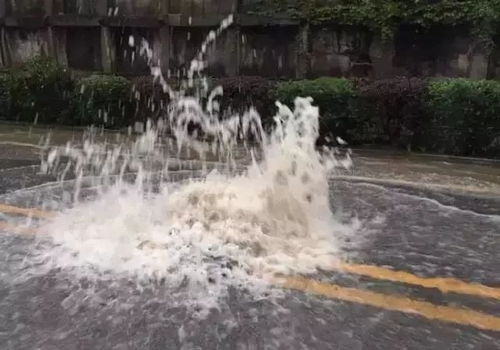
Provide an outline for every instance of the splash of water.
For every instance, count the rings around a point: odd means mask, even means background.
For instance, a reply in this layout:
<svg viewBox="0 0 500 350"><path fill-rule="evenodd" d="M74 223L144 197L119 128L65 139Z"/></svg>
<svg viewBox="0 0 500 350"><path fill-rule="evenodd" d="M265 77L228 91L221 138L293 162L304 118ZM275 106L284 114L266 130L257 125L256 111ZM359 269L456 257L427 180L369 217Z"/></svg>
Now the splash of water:
<svg viewBox="0 0 500 350"><path fill-rule="evenodd" d="M98 144L87 138L80 147L69 145L51 150L42 166L45 171L57 173L62 181L70 175L76 178L73 193L74 203L42 228L54 242L48 253L52 265L88 276L106 278L133 277L141 281L164 281L167 285L187 291L213 306L216 300L226 294L228 286L243 286L250 289L263 286L261 281L276 274L313 273L319 268L329 268L338 261L340 254L336 236L352 229L334 220L330 207L328 176L337 166L349 166L349 157L339 162L330 149L317 150L319 109L313 106L311 98L297 98L293 110L279 103L273 131L268 134L264 132L257 112L251 108L246 114L222 118L214 98L222 93L222 88L216 88L209 94L208 103L203 106L199 99L172 92L173 99L167 110L166 119L156 125L149 123L145 134L134 141L120 144ZM192 151L202 162L198 178L180 182L172 182L174 163ZM242 143L249 148L250 161L245 165L235 160L234 152ZM196 61L201 61L209 43L215 41L216 34L210 34ZM203 64L191 64L190 82L201 71ZM223 159L218 168L208 166L208 157ZM82 191L93 190L92 198L82 198ZM190 132L188 125L198 126L200 134ZM157 65L151 72L156 77L162 76ZM251 135L253 142L252 147L244 143ZM167 130L174 136L173 140L164 135ZM228 19L220 28L231 25ZM165 79L158 78L162 86Z"/></svg>

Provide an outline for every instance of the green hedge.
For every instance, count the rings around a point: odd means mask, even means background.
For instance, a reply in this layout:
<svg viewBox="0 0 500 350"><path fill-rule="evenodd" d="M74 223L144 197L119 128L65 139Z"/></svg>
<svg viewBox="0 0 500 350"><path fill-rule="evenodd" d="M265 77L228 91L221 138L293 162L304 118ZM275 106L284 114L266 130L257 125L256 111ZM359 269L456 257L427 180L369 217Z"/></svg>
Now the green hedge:
<svg viewBox="0 0 500 350"><path fill-rule="evenodd" d="M321 78L314 80L307 80L287 82L282 82L277 85L273 94L276 99L291 106L296 96L309 97L313 97L315 105L319 107L321 116L320 123L320 130L323 136L340 136L346 138L353 136L352 132L358 128L359 121L356 118L357 113L354 112L358 93L353 82L347 79L339 78Z"/></svg>
<svg viewBox="0 0 500 350"><path fill-rule="evenodd" d="M4 119L7 120L11 118L10 108L11 106L10 83L10 75L6 73L0 73L0 119Z"/></svg>
<svg viewBox="0 0 500 350"><path fill-rule="evenodd" d="M32 59L20 66L0 73L0 119L29 123L62 124L78 126L95 125L110 127L121 127L130 125L133 121L136 102L132 95L131 82L122 76L104 75L94 75L82 78L74 78L68 70L51 59L44 56L40 56Z"/></svg>
<svg viewBox="0 0 500 350"><path fill-rule="evenodd" d="M463 79L432 80L428 86L428 92L425 100L428 111L428 117L421 133L419 143L425 151L429 151L450 154L461 154L473 156L500 156L500 81L474 81Z"/></svg>
<svg viewBox="0 0 500 350"><path fill-rule="evenodd" d="M272 116L275 112L275 98L272 96L275 89L275 82L261 77L251 76L243 76L239 77L233 77L221 79L213 82L212 86L223 86L223 95L221 101L221 109L230 113L243 113L251 107L255 108L262 116ZM268 117L264 119L264 124L270 124L273 119Z"/></svg>
<svg viewBox="0 0 500 350"><path fill-rule="evenodd" d="M275 97L285 103L291 104L296 96L311 96L319 107L321 116L320 124L322 136L341 136L353 144L387 144L422 151L455 155L500 157L500 81L455 79L431 80L403 77L369 82L348 80L337 78L323 78L315 80L284 82L278 84L274 92Z"/></svg>
<svg viewBox="0 0 500 350"><path fill-rule="evenodd" d="M354 138L353 142L372 143L384 143L411 149L415 133L419 131L425 117L425 111L423 102L425 98L426 85L424 79L399 77L391 79L383 79L359 85L359 98L357 102L356 117L359 122L358 127L362 129L357 131L359 139Z"/></svg>
<svg viewBox="0 0 500 350"><path fill-rule="evenodd" d="M133 106L131 94L131 84L129 80L121 76L107 75L92 75L78 81L76 85L76 93L73 99L76 112L75 115L77 119L75 122L80 125L101 125L109 127L123 127L132 124Z"/></svg>
<svg viewBox="0 0 500 350"><path fill-rule="evenodd" d="M8 95L11 102L9 112L12 120L45 123L51 123L64 122L68 116L68 107L73 89L73 83L69 71L51 59L44 56L39 56L30 60L20 67L8 72L8 92L4 91L3 94Z"/></svg>
<svg viewBox="0 0 500 350"><path fill-rule="evenodd" d="M252 105L258 109L267 125L271 122L276 109L274 101L279 100L292 106L296 96L312 97L320 109L320 129L323 141L339 136L348 141L351 145L368 144L388 144L408 149L430 152L470 156L500 157L500 81L453 79L429 80L414 78L399 78L371 81L357 81L340 78L323 78L311 80L273 82L259 77L236 77L217 80L214 84L223 86L225 93L220 102L224 110L242 111ZM28 122L51 123L86 126L91 124L109 127L123 127L131 125L135 121L161 115L160 105L167 103L169 98L163 93L156 93L152 81L148 80L132 82L123 77L111 75L94 75L82 78L75 78L63 67L46 57L37 57L20 67L0 72L0 119Z"/></svg>

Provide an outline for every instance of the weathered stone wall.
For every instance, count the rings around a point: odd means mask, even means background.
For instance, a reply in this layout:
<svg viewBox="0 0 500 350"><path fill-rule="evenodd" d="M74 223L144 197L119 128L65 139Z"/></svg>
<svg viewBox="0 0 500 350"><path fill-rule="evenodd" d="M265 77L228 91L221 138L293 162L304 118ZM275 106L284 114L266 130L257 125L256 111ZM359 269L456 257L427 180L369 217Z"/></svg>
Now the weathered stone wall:
<svg viewBox="0 0 500 350"><path fill-rule="evenodd" d="M487 74L488 64L488 57L478 49L473 36L471 36L467 28L451 28L447 27L435 28L423 33L414 27L402 27L395 41L394 67L398 70L411 75L426 76L464 77L477 78L485 78Z"/></svg>
<svg viewBox="0 0 500 350"><path fill-rule="evenodd" d="M3 0L6 1L6 6L7 14L11 15L22 16L42 16L46 14L45 9L45 4L43 0Z"/></svg>
<svg viewBox="0 0 500 350"><path fill-rule="evenodd" d="M240 73L243 75L259 75L272 78L283 78L295 76L295 71L297 67L296 45L297 27L285 27L275 26L273 27L251 27L243 28L241 32L241 42ZM273 35L269 35L272 31Z"/></svg>
<svg viewBox="0 0 500 350"><path fill-rule="evenodd" d="M97 0L58 0L54 2L54 13L58 14L60 13L69 14L90 15L94 15L97 13L96 6Z"/></svg>
<svg viewBox="0 0 500 350"><path fill-rule="evenodd" d="M205 36L211 30L229 13L235 13L235 24L210 48L208 73L214 76L259 75L274 78L300 78L324 76L372 77L377 78L405 75L486 78L500 78L500 33L495 48L486 54L481 50L467 28L435 28L429 31L422 31L414 27L402 27L394 41L383 41L374 34L360 28L336 25L314 26L289 19L275 19L250 15L257 0L0 0L0 65L6 66L19 64L34 55L42 53L51 55L63 64L78 70L117 72L133 75L147 74L148 68L144 59L127 44L131 35L138 42L145 37L155 50L155 58L170 75L181 74L186 70Z"/></svg>
<svg viewBox="0 0 500 350"><path fill-rule="evenodd" d="M48 44L45 32L34 29L15 28L6 32L5 35L6 51L10 53L10 62L15 65L23 62L34 56L44 53L48 53Z"/></svg>
<svg viewBox="0 0 500 350"><path fill-rule="evenodd" d="M373 72L370 60L369 50L370 46L370 34L357 28L342 26L323 26L311 28L311 60L310 67L312 76L366 76Z"/></svg>
<svg viewBox="0 0 500 350"><path fill-rule="evenodd" d="M109 14L119 15L126 16L155 16L162 11L162 0L108 0L107 5L109 9Z"/></svg>
<svg viewBox="0 0 500 350"><path fill-rule="evenodd" d="M227 14L235 12L236 10L237 1L233 0L170 0L168 10L169 13L179 13L192 16L208 16L218 14Z"/></svg>
<svg viewBox="0 0 500 350"><path fill-rule="evenodd" d="M193 28L185 27L178 27L173 29L172 34L172 47L169 64L169 68L172 74L179 73L184 74L189 67L191 61L197 54L202 44L209 32L213 28L197 27ZM219 77L237 75L237 71L238 67L236 47L235 43L238 39L234 30L226 32L228 33L218 38L216 44L209 47L208 50L207 60L209 65L207 71L210 75Z"/></svg>

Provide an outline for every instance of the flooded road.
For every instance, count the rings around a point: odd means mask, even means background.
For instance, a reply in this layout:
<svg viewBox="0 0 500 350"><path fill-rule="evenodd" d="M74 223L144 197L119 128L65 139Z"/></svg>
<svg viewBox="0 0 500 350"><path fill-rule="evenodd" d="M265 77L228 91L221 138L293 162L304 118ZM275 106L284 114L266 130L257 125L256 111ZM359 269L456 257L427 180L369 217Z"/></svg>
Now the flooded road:
<svg viewBox="0 0 500 350"><path fill-rule="evenodd" d="M350 228L337 236L343 248L341 264L315 273L276 277L268 288L257 294L237 285L230 285L222 300L202 318L176 299L180 295L160 279L145 283L123 278L91 280L61 269L36 269L36 253L42 243L36 229L65 205L64 191L54 177L40 174L39 139L47 133L42 129L30 130L4 125L0 130L0 221L0 349L431 349L498 349L500 345L500 162L379 151L359 150L353 153L354 166L349 170L340 170L330 176L330 201L336 220ZM183 159L175 164L178 179L188 178L202 167L196 160ZM79 139L80 132L67 131L54 133L51 143L62 144L71 138ZM117 140L117 134L107 134L108 141ZM188 290L187 299L197 293Z"/></svg>

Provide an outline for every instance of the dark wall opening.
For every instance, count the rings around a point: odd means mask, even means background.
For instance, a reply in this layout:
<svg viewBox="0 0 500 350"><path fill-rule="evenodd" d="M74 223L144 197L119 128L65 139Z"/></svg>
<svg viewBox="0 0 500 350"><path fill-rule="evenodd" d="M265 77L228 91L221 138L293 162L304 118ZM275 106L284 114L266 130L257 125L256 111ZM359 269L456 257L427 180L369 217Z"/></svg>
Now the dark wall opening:
<svg viewBox="0 0 500 350"><path fill-rule="evenodd" d="M243 75L260 75L272 78L281 78L295 76L296 60L296 54L295 39L298 33L297 28L280 26L274 26L272 27L250 27L242 29L242 37L240 64L240 73Z"/></svg>
<svg viewBox="0 0 500 350"><path fill-rule="evenodd" d="M150 69L147 60L147 58L140 54L140 49L142 40L145 39L149 44L152 49L153 47L154 32L151 29L130 27L122 27L114 29L114 38L116 50L116 67L118 72L123 74L135 76L142 75L150 75ZM133 37L134 45L132 48L129 44L130 37Z"/></svg>
<svg viewBox="0 0 500 350"><path fill-rule="evenodd" d="M66 37L66 45L68 64L70 68L82 70L101 70L101 56L100 33L100 28L84 28L72 27L67 30Z"/></svg>
<svg viewBox="0 0 500 350"><path fill-rule="evenodd" d="M370 76L373 72L372 61L369 53L371 41L371 34L362 28L347 26L331 25L329 26L313 26L311 29L310 51L311 65L310 77L329 76L342 77L365 77Z"/></svg>
<svg viewBox="0 0 500 350"><path fill-rule="evenodd" d="M212 28L199 27L195 28L175 28L173 32L172 48L170 60L170 67L172 74L177 75L185 76L190 67L191 62L198 54L203 42ZM225 49L231 39L227 37L228 32L218 38L215 43L211 44L207 49L208 54L206 58L208 65L204 72L213 77L223 77L227 75L228 62L231 58L231 52Z"/></svg>
<svg viewBox="0 0 500 350"><path fill-rule="evenodd" d="M500 78L500 35L496 35L494 38L494 46L491 53L489 63L488 71L488 75L487 75L489 79L496 79Z"/></svg>
<svg viewBox="0 0 500 350"><path fill-rule="evenodd" d="M401 27L395 39L395 53L393 61L394 66L401 69L410 75L417 76L445 76L454 77L466 75L467 65L467 55L470 54L471 37L468 28L464 27L444 27L438 26L427 29L416 26L405 25Z"/></svg>

